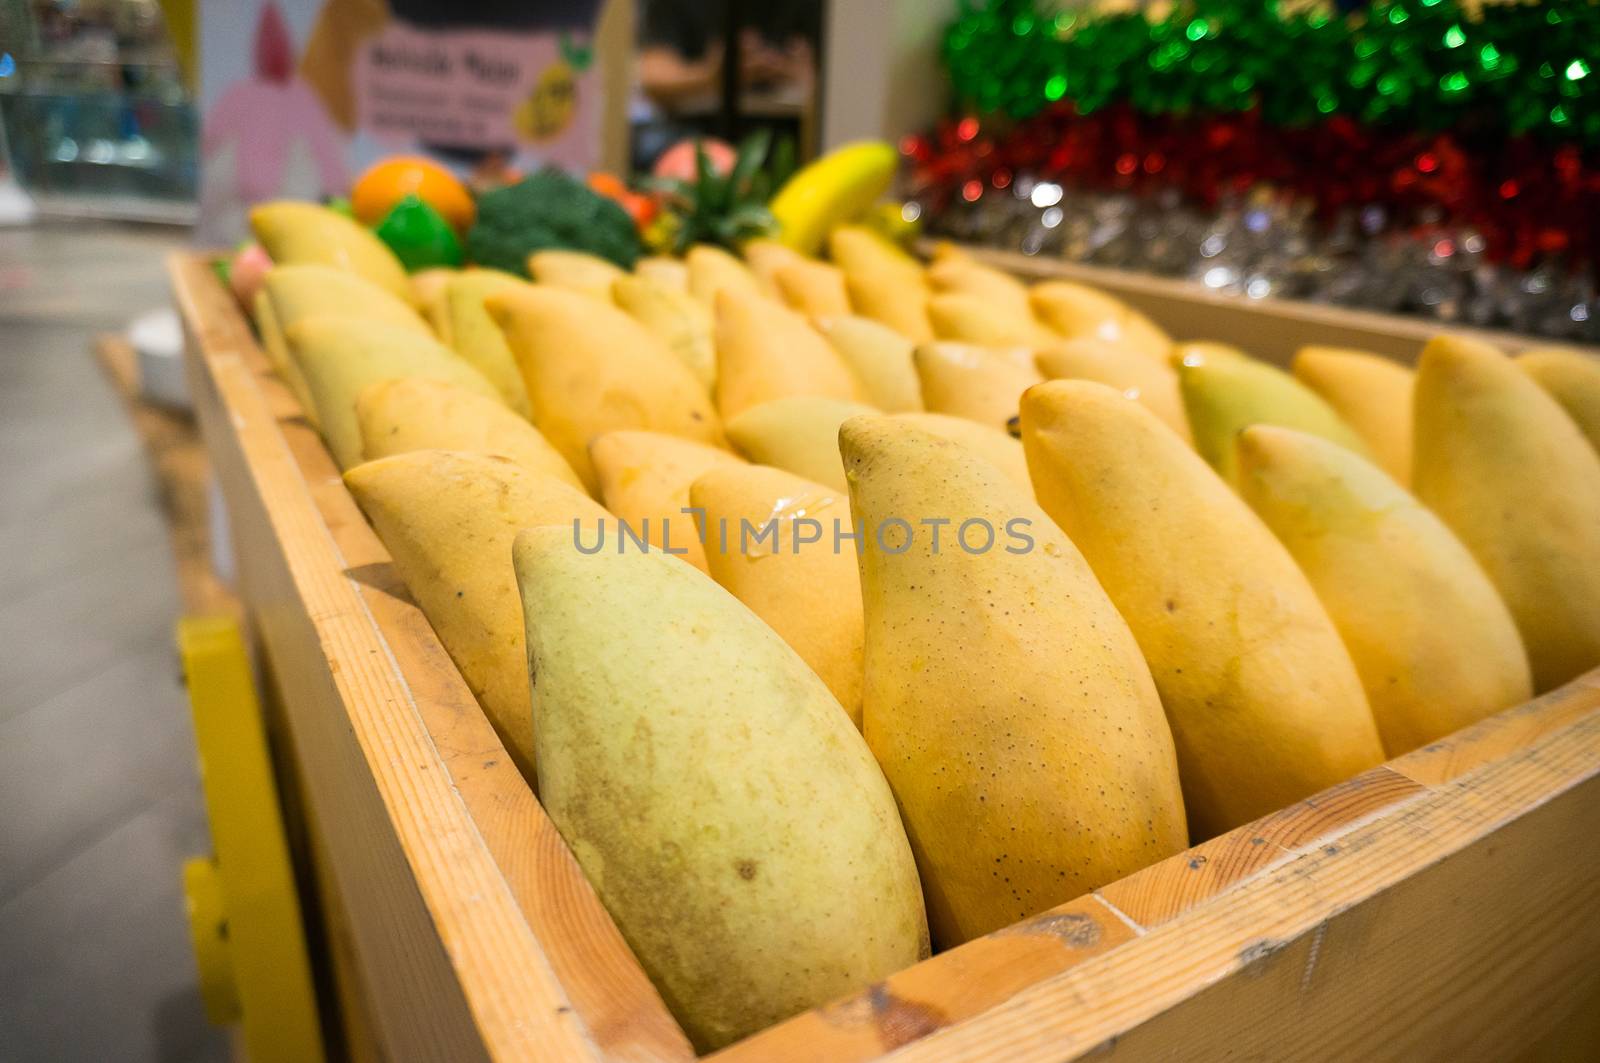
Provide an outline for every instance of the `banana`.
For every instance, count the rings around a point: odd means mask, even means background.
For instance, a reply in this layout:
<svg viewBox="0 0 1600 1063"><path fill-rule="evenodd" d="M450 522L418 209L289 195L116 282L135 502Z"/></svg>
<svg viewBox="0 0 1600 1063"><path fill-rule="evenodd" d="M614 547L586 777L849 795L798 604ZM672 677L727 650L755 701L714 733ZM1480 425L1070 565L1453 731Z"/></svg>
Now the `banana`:
<svg viewBox="0 0 1600 1063"><path fill-rule="evenodd" d="M888 187L898 163L894 146L882 141L860 141L843 146L800 169L786 182L768 205L779 225L781 242L805 254L817 256L830 229L861 215Z"/></svg>

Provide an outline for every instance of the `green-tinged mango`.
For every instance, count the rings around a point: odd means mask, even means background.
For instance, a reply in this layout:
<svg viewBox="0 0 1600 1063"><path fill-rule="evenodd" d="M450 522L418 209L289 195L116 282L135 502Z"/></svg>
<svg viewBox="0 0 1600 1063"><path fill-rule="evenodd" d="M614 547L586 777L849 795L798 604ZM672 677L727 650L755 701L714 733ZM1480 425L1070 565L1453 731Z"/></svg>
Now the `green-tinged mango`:
<svg viewBox="0 0 1600 1063"><path fill-rule="evenodd" d="M1177 368L1181 394L1196 449L1229 484L1236 480L1237 435L1252 424L1268 424L1294 428L1331 440L1368 459L1373 456L1363 440L1319 395L1279 368L1247 357L1186 357Z"/></svg>
<svg viewBox="0 0 1600 1063"><path fill-rule="evenodd" d="M927 955L926 924L916 870L891 792L861 737L825 685L769 626L706 575L659 552L582 553L566 528L542 528L520 535L513 554L524 607L541 801L641 964L698 1050L710 1051L789 1016L880 981Z"/></svg>

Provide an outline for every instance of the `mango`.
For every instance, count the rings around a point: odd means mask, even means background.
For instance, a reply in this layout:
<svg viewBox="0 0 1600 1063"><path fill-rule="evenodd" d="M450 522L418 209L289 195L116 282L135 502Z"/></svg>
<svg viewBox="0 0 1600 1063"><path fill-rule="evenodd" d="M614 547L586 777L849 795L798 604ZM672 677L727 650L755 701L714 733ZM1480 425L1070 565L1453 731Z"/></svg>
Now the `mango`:
<svg viewBox="0 0 1600 1063"><path fill-rule="evenodd" d="M1292 368L1295 378L1321 396L1365 442L1377 464L1403 487L1410 482L1412 458L1412 413L1414 377L1412 370L1376 353L1341 348L1306 346L1296 353Z"/></svg>
<svg viewBox="0 0 1600 1063"><path fill-rule="evenodd" d="M1440 336L1427 344L1418 365L1415 405L1415 447L1413 481L1418 498L1442 518L1477 558L1511 610L1530 658L1536 692L1546 692L1600 664L1600 457L1559 403L1494 346L1462 338Z"/></svg>
<svg viewBox="0 0 1600 1063"><path fill-rule="evenodd" d="M594 494L600 486L587 450L592 439L608 431L625 428L659 432L715 446L725 443L720 420L699 380L653 335L621 310L587 297L546 286L530 285L492 295L484 304L504 334L521 373L535 423Z"/></svg>
<svg viewBox="0 0 1600 1063"><path fill-rule="evenodd" d="M518 537L513 554L524 607L541 801L638 959L699 1051L707 1051L880 980L927 955L926 924L916 870L891 793L864 742L825 685L772 629L703 573L659 553L585 554L576 549L566 528L536 528Z"/></svg>
<svg viewBox="0 0 1600 1063"><path fill-rule="evenodd" d="M400 578L428 620L515 761L531 784L535 778L532 703L529 696L523 621L510 548L519 530L550 525L571 540L574 521L582 521L586 544L607 513L580 491L501 456L421 449L370 461L346 471L344 480L392 558Z"/></svg>
<svg viewBox="0 0 1600 1063"><path fill-rule="evenodd" d="M1359 672L1387 754L1396 757L1533 696L1528 659L1510 612L1477 562L1442 522L1375 465L1324 439L1290 429L1256 424L1239 436L1239 493L1290 552L1330 614Z"/></svg>
<svg viewBox="0 0 1600 1063"><path fill-rule="evenodd" d="M1111 388L1087 381L1055 380L1026 392L1021 405L1022 441L1040 504L1070 536L1131 628L1149 664L1175 739L1191 833L1198 840L1229 830L1327 788L1383 761L1383 747L1356 668L1324 606L1286 549L1206 463L1151 412Z"/></svg>
<svg viewBox="0 0 1600 1063"><path fill-rule="evenodd" d="M946 948L1012 924L1171 855L1187 843L1173 742L1150 674L1131 633L1072 543L1023 490L965 449L891 418L861 417L846 422L840 433L856 530L865 627L864 735L890 780L922 875L934 942Z"/></svg>

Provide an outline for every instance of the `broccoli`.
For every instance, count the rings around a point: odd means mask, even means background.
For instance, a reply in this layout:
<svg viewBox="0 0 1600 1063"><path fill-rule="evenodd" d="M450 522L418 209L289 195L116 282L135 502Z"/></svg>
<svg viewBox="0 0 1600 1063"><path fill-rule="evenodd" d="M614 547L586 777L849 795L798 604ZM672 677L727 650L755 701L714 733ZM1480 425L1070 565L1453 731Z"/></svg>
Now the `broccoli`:
<svg viewBox="0 0 1600 1063"><path fill-rule="evenodd" d="M548 248L576 249L592 253L630 270L642 251L635 224L623 207L613 200L600 195L558 169L547 167L513 185L483 193L477 200L477 221L467 234L467 254L474 263L528 276L527 257L531 252Z"/></svg>

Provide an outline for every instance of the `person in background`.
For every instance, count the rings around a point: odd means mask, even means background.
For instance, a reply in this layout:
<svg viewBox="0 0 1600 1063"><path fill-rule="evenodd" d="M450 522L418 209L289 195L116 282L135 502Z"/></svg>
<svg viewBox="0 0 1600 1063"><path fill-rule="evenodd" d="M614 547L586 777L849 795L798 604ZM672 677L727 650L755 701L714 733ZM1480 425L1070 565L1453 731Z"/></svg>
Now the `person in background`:
<svg viewBox="0 0 1600 1063"><path fill-rule="evenodd" d="M638 69L641 98L636 105L633 126L633 165L645 170L672 144L686 137L709 135L738 136L754 124L773 128L775 133L799 136L804 115L813 107L822 0L641 0ZM737 53L739 96L733 109L739 118L739 129L728 129L722 96L726 57L733 51ZM731 15L739 28L736 49L727 48L726 30Z"/></svg>

